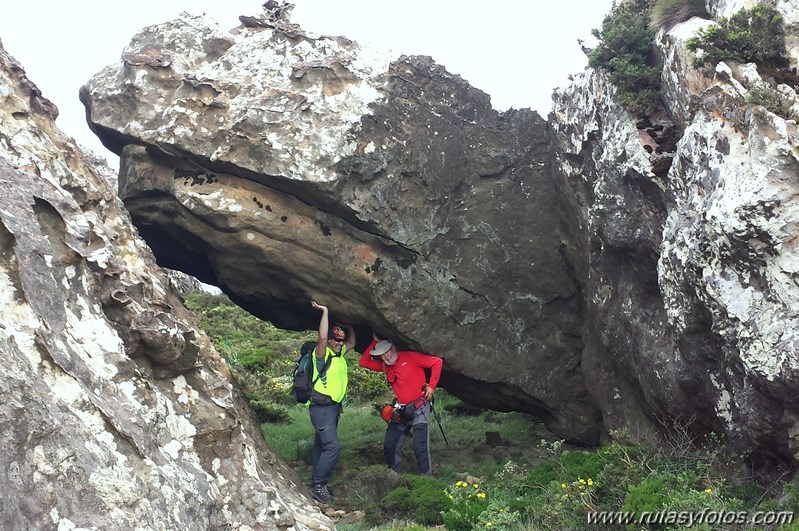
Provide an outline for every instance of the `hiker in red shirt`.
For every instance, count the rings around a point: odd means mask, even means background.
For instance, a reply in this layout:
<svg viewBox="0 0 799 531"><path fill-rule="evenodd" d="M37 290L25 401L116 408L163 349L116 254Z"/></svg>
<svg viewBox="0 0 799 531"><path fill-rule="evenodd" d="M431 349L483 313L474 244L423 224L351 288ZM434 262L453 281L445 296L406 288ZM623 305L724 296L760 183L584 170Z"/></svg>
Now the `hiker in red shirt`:
<svg viewBox="0 0 799 531"><path fill-rule="evenodd" d="M359 363L363 367L371 370L383 372L395 395L397 405L403 414L395 415L395 419L388 423L383 444L384 454L387 465L396 472L400 472L400 461L405 440L411 433L412 445L420 475L431 475L432 467L429 446L429 425L432 399L440 378L442 367L442 359L437 357L413 351L397 351L396 347L388 340L377 341L376 337L364 351ZM430 381L426 380L425 369L430 369Z"/></svg>

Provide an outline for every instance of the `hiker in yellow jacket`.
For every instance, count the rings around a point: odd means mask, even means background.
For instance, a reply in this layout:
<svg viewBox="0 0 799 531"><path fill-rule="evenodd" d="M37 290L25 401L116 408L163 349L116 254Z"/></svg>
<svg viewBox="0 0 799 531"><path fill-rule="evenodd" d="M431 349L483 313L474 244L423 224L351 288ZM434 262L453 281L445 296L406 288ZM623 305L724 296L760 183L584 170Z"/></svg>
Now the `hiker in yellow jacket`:
<svg viewBox="0 0 799 531"><path fill-rule="evenodd" d="M328 485L339 457L340 449L337 431L338 422L342 409L342 402L346 393L348 380L347 365L344 354L355 346L355 332L352 326L329 325L329 308L311 300L312 307L322 312L319 327L317 344L313 353L314 370L312 376L314 383L309 404L310 419L315 431L312 459L313 471L310 488L310 493L313 498L325 504L334 501Z"/></svg>

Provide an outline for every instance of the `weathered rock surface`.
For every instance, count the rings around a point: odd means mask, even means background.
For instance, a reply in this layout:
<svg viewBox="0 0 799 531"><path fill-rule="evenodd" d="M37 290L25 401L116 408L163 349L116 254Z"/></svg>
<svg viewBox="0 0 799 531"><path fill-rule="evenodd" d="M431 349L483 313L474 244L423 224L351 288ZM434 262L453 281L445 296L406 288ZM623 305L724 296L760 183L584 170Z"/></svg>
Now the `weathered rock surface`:
<svg viewBox="0 0 799 531"><path fill-rule="evenodd" d="M125 51L123 61L98 73L81 91L95 129L107 146L121 154L120 192L137 226L162 263L217 285L251 312L287 327L312 327L311 296L330 304L340 317L445 358L445 385L466 399L491 407L533 412L554 432L575 442L597 443L603 431L626 427L639 434L658 431L676 421L694 433L722 432L756 464L795 464L799 454L797 415L797 228L796 124L745 103L744 94L758 73L748 65L719 65L715 72L694 71L684 42L703 21L689 21L658 37L664 63L663 94L671 120L642 127L617 104L615 91L599 72L586 72L557 94L548 125L530 111L493 112L486 96L426 57L381 58L345 39L309 35L288 22L249 23L229 34L202 18L186 17L139 32ZM776 7L788 16L789 46L797 40L793 3L779 0ZM745 2L709 2L713 16L728 16ZM780 86L779 91L795 99L792 87ZM799 55L791 45L792 65Z"/></svg>
<svg viewBox="0 0 799 531"><path fill-rule="evenodd" d="M549 161L546 123L528 110L497 114L487 96L425 57L402 57L392 61L361 49L351 41L265 27L243 27L228 35L206 19L188 17L139 32L122 57L151 57L145 50L160 49L158 64L123 61L100 73L83 88L83 98L99 131L108 145L121 153L120 192L137 225L163 265L182 270L218 286L249 311L285 327L313 328L317 316L308 303L312 297L331 305L336 314L361 326L363 340L370 329L446 358L447 388L494 408L527 411L543 419L552 430L575 442L597 443L600 432L600 413L588 396L580 369L580 294L562 253L561 218Z"/></svg>
<svg viewBox="0 0 799 531"><path fill-rule="evenodd" d="M0 383L0 526L4 530L51 529L332 529L332 523L302 496L293 472L273 456L231 383L229 372L192 315L185 308L137 232L116 193L71 140L58 131L53 121L58 112L0 46L0 272L0 361L4 371Z"/></svg>
<svg viewBox="0 0 799 531"><path fill-rule="evenodd" d="M552 118L558 165L563 174L563 195L578 222L573 255L586 295L583 366L591 393L599 400L607 429L657 430L675 421L697 434L713 431L724 434L761 471L799 459L799 406L795 400L799 386L799 331L797 225L799 218L796 123L745 103L746 86L760 81L753 65L719 65L714 72L691 69L685 40L709 22L693 19L658 37L665 63L663 78L665 101L683 133L673 152L673 163L667 175L653 174L654 154L645 150L649 141L615 102L615 93L602 76L590 71L576 78L573 85L556 93ZM711 11L728 15L744 7L741 2L711 2ZM788 26L795 31L797 13L788 2L778 2L776 7L786 13ZM782 86L783 94L797 102L795 88ZM789 47L793 65L799 58L799 50Z"/></svg>

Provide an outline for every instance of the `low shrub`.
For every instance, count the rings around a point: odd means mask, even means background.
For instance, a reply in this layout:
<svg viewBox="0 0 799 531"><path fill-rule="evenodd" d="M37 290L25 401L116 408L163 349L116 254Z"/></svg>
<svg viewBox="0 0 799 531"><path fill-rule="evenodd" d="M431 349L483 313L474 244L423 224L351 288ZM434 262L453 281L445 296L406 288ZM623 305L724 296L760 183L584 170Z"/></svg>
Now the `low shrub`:
<svg viewBox="0 0 799 531"><path fill-rule="evenodd" d="M474 529L483 511L487 509L489 504L488 496L484 489L480 489L480 485L476 483L471 484L464 481L459 481L447 488L446 495L451 502L450 506L443 515L443 522L448 531L469 531Z"/></svg>
<svg viewBox="0 0 799 531"><path fill-rule="evenodd" d="M349 367L348 376L348 384L347 393L349 400L361 403L368 402L381 397L387 398L391 396L391 391L387 383L383 373L365 369L357 364L357 360L348 360Z"/></svg>
<svg viewBox="0 0 799 531"><path fill-rule="evenodd" d="M601 471L594 475L596 498L598 506L601 510L619 510L623 504L629 490L646 478L654 466L656 460L653 449L639 445L622 444L614 442L598 450L598 454L604 463Z"/></svg>
<svg viewBox="0 0 799 531"><path fill-rule="evenodd" d="M423 476L403 475L401 480L404 485L390 491L379 503L379 507L383 515L391 518L408 517L420 523L427 525L442 525L442 514L446 514L452 506L452 502L445 494L445 483L433 477Z"/></svg>
<svg viewBox="0 0 799 531"><path fill-rule="evenodd" d="M658 65L652 44L655 33L649 22L649 0L631 0L618 6L604 19L601 31L595 29L592 33L600 41L597 47L588 54L588 66L606 71L612 84L617 87L619 103L630 112L638 116L647 116L663 106L660 94L660 83L662 68Z"/></svg>
<svg viewBox="0 0 799 531"><path fill-rule="evenodd" d="M750 88L746 96L746 102L751 105L760 105L766 108L769 112L788 119L796 119L792 103L786 96L779 92L775 87L759 85Z"/></svg>
<svg viewBox="0 0 799 531"><path fill-rule="evenodd" d="M375 505L382 499L392 490L401 484L401 479L397 474L392 472L387 466L380 464L361 467L349 475L347 479L348 487L355 495L359 501L369 503Z"/></svg>
<svg viewBox="0 0 799 531"><path fill-rule="evenodd" d="M722 17L716 24L699 31L696 37L689 39L686 44L691 51L701 51L694 59L694 66L699 67L706 64L714 65L722 61L732 61L744 63L755 63L759 65L777 67L787 67L789 63L785 42L784 20L771 5L758 4L750 9L742 9L728 19Z"/></svg>
<svg viewBox="0 0 799 531"><path fill-rule="evenodd" d="M262 400L258 398L252 399L248 398L251 409L254 411L260 424L267 423L281 423L290 421L290 414L285 406L268 401Z"/></svg>
<svg viewBox="0 0 799 531"><path fill-rule="evenodd" d="M509 531L518 528L521 524L522 519L520 513L512 510L509 506L501 501L496 500L490 502L486 508L481 512L474 526L473 530L486 531Z"/></svg>
<svg viewBox="0 0 799 531"><path fill-rule="evenodd" d="M791 482L785 484L783 488L783 495L785 500L784 504L786 509L793 512L797 515L799 515L799 477L795 477Z"/></svg>
<svg viewBox="0 0 799 531"><path fill-rule="evenodd" d="M241 387L246 398L251 402L257 400L264 402L271 402L288 406L297 402L290 393L290 380L287 376L283 377L274 377L261 371L253 372L238 368L232 368L231 372Z"/></svg>
<svg viewBox="0 0 799 531"><path fill-rule="evenodd" d="M666 499L677 486L676 479L672 474L649 478L638 484L631 487L626 496L622 510L629 511L643 512L645 511L656 512L667 506Z"/></svg>

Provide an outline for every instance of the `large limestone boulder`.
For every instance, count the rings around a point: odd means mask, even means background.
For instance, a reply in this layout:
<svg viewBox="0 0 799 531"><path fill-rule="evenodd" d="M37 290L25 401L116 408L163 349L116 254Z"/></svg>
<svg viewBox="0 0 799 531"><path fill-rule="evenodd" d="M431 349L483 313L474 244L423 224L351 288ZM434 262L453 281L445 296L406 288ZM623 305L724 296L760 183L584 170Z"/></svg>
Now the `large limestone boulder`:
<svg viewBox="0 0 799 531"><path fill-rule="evenodd" d="M139 236L116 193L86 155L54 126L57 110L26 77L23 69L0 47L0 275L0 359L4 375L0 380L0 529L332 529L332 524L301 493L301 482L265 445L260 431L235 391L227 368L179 297Z"/></svg>
<svg viewBox="0 0 799 531"><path fill-rule="evenodd" d="M563 221L549 162L547 125L530 110L496 113L487 96L427 57L384 57L347 39L310 35L293 25L251 22L228 33L204 17L185 17L140 31L124 51L121 61L97 74L81 91L93 126L105 143L121 155L120 192L139 229L163 265L180 269L221 288L246 309L283 327L309 328L318 317L308 304L311 297L331 305L336 315L357 324L365 341L372 331L445 358L445 386L465 398L497 409L526 411L543 419L551 430L572 441L594 445L599 439L601 418L586 389L580 367L580 294L564 254Z"/></svg>

